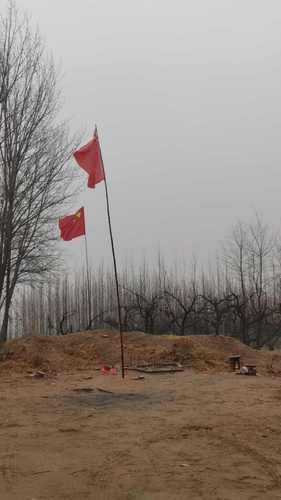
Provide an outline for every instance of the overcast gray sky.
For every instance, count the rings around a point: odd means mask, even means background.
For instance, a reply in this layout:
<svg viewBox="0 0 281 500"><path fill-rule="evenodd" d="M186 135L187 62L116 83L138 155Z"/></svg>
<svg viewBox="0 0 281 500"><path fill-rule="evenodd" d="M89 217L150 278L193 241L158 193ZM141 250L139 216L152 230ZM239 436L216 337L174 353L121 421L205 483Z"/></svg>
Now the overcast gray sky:
<svg viewBox="0 0 281 500"><path fill-rule="evenodd" d="M94 122L98 124L111 197L112 215L119 260L155 256L159 248L169 261L185 257L188 261L194 253L203 262L214 254L219 244L229 233L232 225L239 219L250 219L255 209L274 227L280 227L281 145L281 5L280 0L127 0L17 0L17 5L29 12L62 69L63 77L64 114L70 118L72 129L86 130L85 139L93 132ZM85 205L91 258L93 264L110 258L105 214L104 186L100 183L95 190L86 190L79 198L75 206ZM64 244L70 255L81 255L82 238Z"/></svg>

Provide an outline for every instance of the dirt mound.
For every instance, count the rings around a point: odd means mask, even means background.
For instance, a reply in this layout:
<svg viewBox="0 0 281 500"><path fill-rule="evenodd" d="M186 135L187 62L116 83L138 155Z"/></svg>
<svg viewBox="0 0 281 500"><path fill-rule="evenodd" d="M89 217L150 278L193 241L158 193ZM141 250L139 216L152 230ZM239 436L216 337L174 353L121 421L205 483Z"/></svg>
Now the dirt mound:
<svg viewBox="0 0 281 500"><path fill-rule="evenodd" d="M281 355L258 351L250 348L230 337L194 336L182 337L163 335L149 335L139 332L124 333L125 361L127 366L133 366L139 364L152 364L157 365L163 362L176 361L198 370L219 371L227 369L228 365L227 360L231 354L239 354L243 364L250 363L257 364L260 373L269 373L281 369ZM51 372L71 371L89 369L105 364L114 365L120 365L120 356L119 333L115 331L94 331L92 332L81 332L61 337L27 337L11 341L3 345L0 351L0 371L11 371L20 372L32 369L39 369Z"/></svg>

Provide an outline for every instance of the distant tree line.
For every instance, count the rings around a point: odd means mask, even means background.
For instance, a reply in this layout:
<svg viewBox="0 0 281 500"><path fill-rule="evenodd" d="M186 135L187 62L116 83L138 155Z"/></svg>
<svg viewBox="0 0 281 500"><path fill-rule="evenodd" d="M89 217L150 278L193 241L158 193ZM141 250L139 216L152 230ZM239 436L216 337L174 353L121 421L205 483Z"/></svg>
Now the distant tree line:
<svg viewBox="0 0 281 500"><path fill-rule="evenodd" d="M230 237L220 249L214 266L202 270L195 260L188 270L176 265L168 268L160 255L154 266L149 266L146 261L137 268L127 265L119 275L121 292L123 328L128 331L139 330L151 334L197 335L201 334L234 336L249 345L273 347L281 337L281 247L277 237L272 234L268 226L257 215L253 223L238 222L233 229ZM87 295L87 283L85 270L72 277L65 276L41 286L30 289L25 288L16 300L10 325L10 336L32 335L61 335L86 329L107 328L114 328L118 327L114 279L112 273L102 266L90 272L91 304L92 315L90 322Z"/></svg>

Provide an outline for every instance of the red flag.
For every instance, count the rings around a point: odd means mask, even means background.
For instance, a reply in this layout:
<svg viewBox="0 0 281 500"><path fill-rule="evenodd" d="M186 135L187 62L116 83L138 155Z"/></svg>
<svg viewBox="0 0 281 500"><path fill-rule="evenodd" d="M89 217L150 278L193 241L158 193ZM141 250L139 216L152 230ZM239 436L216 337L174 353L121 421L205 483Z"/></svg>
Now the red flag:
<svg viewBox="0 0 281 500"><path fill-rule="evenodd" d="M95 188L95 185L105 179L105 175L101 153L97 129L95 129L94 136L92 140L78 150L74 152L74 156L79 166L85 170L89 174L88 183L88 188Z"/></svg>
<svg viewBox="0 0 281 500"><path fill-rule="evenodd" d="M61 238L66 241L69 241L77 237L84 235L86 234L85 228L84 207L82 207L75 213L64 217L59 220L59 226L61 234Z"/></svg>

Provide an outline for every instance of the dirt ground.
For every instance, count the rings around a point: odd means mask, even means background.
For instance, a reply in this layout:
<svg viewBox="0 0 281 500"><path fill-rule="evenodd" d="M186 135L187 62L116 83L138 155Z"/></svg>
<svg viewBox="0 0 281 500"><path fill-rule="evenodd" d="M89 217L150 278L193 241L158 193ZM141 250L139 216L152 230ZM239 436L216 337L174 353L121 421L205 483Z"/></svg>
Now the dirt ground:
<svg viewBox="0 0 281 500"><path fill-rule="evenodd" d="M188 369L181 373L145 375L145 379L133 380L139 375L131 370L124 382L119 376L103 375L96 371L64 373L41 379L31 378L28 374L0 375L0 500L242 500L246 499L273 500L281 499L281 384L280 378L267 376L248 377L230 373L197 373Z"/></svg>
<svg viewBox="0 0 281 500"><path fill-rule="evenodd" d="M125 363L129 366L134 366L140 364L157 364L170 361L179 362L186 367L193 368L199 371L220 372L228 369L228 357L232 354L240 354L242 363L248 363L257 364L260 373L281 375L281 353L277 351L273 353L255 350L230 337L224 336L217 337L204 335L180 337L169 335L148 335L141 332L125 332L124 337ZM99 330L97 331L73 333L65 336L47 337L31 336L17 339L0 345L0 379L2 373L24 373L29 369L41 369L49 373L58 373L77 370L83 370L104 364L120 365L120 340L118 331Z"/></svg>

